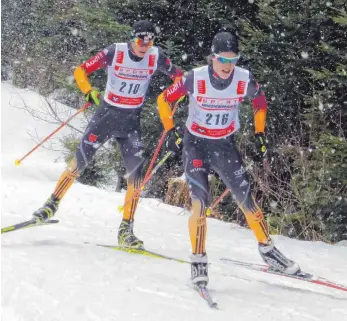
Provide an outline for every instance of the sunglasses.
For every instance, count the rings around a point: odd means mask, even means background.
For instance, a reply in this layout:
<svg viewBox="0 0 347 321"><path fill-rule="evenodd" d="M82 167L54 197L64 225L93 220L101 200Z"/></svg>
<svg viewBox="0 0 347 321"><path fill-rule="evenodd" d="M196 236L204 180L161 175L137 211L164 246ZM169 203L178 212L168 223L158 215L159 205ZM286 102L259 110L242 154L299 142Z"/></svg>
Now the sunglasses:
<svg viewBox="0 0 347 321"><path fill-rule="evenodd" d="M228 58L224 57L217 54L214 54L215 57L217 61L223 64L229 63L234 64L236 64L240 57L240 55L236 56L238 57Z"/></svg>
<svg viewBox="0 0 347 321"><path fill-rule="evenodd" d="M135 44L141 47L151 47L153 44L153 39L151 39L147 37L144 39L136 37L134 39Z"/></svg>

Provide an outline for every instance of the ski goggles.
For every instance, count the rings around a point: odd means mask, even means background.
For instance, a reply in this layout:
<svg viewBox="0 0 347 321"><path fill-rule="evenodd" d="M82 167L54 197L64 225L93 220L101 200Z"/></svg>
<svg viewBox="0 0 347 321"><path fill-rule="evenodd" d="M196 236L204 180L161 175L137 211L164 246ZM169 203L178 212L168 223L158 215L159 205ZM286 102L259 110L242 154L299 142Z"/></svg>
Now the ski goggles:
<svg viewBox="0 0 347 321"><path fill-rule="evenodd" d="M236 64L240 57L240 55L236 56L238 57L228 58L224 57L217 54L214 54L215 57L217 61L223 64L229 63L234 64Z"/></svg>
<svg viewBox="0 0 347 321"><path fill-rule="evenodd" d="M147 36L143 38L135 37L134 40L135 44L141 47L146 47L148 48L152 46L153 44L153 38L147 37Z"/></svg>

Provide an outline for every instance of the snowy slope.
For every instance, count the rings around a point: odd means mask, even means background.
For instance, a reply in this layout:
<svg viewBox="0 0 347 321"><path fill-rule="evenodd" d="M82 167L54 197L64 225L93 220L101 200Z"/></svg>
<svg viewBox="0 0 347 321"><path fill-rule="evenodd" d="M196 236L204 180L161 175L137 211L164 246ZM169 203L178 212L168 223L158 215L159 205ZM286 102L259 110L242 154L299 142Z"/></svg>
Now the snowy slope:
<svg viewBox="0 0 347 321"><path fill-rule="evenodd" d="M100 321L133 320L149 321L190 320L282 320L315 320L347 320L347 293L277 276L272 276L227 265L218 260L220 256L257 263L262 263L257 251L256 242L251 231L212 219L208 220L208 250L210 265L210 289L212 295L219 305L220 310L213 310L189 288L190 269L188 265L109 250L84 243L116 244L118 226L122 218L116 209L122 202L124 194L109 192L75 183L64 200L56 217L61 220L58 225L30 229L2 235L2 321ZM42 149L26 160L19 169L14 167L14 161L34 145L27 133L35 128L41 138L57 126L34 120L22 110L13 108L18 90L7 84L2 84L2 224L4 226L28 219L33 211L39 207L51 193L57 180L65 166L62 159L55 163L60 154ZM181 209L165 205L149 199L141 200L136 219L135 231L149 249L186 260L190 252L190 246L187 226L188 214L180 215ZM276 244L289 256L298 261L303 269L347 285L347 247L292 240L274 236ZM27 103L35 106L41 99L33 92L21 92Z"/></svg>

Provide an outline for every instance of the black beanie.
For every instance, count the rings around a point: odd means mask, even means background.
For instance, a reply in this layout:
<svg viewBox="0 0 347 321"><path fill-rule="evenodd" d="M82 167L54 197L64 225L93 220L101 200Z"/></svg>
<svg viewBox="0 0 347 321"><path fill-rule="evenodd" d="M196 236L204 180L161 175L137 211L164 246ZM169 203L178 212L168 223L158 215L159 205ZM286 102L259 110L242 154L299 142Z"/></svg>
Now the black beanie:
<svg viewBox="0 0 347 321"><path fill-rule="evenodd" d="M217 54L223 52L233 52L237 55L239 51L238 46L238 41L236 37L229 32L220 32L215 35L212 42L211 50L212 54Z"/></svg>
<svg viewBox="0 0 347 321"><path fill-rule="evenodd" d="M136 37L143 38L146 36L153 38L155 34L155 28L153 24L150 21L146 20L141 20L136 22L135 22L132 27L132 31L131 33L133 37Z"/></svg>

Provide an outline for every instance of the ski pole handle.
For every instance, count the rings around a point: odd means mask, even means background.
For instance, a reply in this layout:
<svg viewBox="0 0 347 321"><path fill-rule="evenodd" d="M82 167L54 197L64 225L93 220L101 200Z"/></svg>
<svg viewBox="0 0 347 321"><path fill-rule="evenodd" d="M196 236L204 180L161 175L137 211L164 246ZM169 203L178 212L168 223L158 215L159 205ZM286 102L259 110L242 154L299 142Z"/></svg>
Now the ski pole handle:
<svg viewBox="0 0 347 321"><path fill-rule="evenodd" d="M69 118L64 122L56 129L49 135L32 149L23 156L22 158L18 159L15 160L15 165L18 166L20 165L22 161L35 151L37 149L44 143L54 135L62 128L66 125L76 116L83 111L91 106L91 104L92 103L88 102Z"/></svg>

